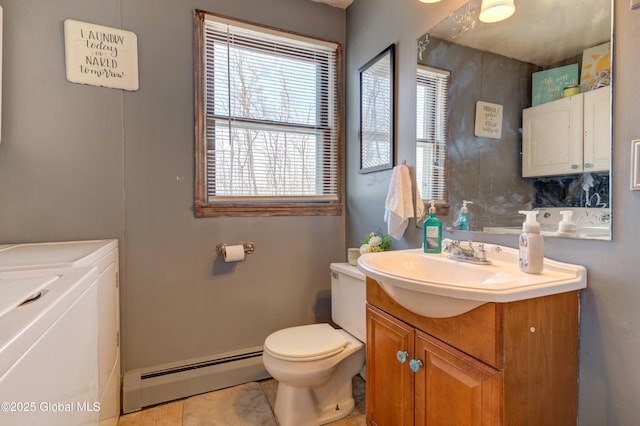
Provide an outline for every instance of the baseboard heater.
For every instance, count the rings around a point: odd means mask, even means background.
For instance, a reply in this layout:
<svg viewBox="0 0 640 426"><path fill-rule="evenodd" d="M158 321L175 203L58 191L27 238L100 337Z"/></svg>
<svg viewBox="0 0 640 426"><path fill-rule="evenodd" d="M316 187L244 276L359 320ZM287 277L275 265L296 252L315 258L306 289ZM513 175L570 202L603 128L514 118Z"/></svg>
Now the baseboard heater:
<svg viewBox="0 0 640 426"><path fill-rule="evenodd" d="M178 363L165 364L150 368L140 369L125 372L123 378L122 408L124 413L136 411L144 407L253 381L260 380L270 377L264 368L262 361L262 346L207 357L188 360Z"/></svg>

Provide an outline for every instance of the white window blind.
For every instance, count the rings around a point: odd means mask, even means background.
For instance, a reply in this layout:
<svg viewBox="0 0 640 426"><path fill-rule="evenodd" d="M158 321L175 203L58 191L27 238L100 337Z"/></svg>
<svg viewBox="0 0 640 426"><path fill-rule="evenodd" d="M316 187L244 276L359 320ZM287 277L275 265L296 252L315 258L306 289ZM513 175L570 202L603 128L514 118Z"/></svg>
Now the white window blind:
<svg viewBox="0 0 640 426"><path fill-rule="evenodd" d="M450 72L423 66L419 66L417 73L417 135L416 180L423 200L447 201L446 181L447 177L446 146L448 135L448 92L450 80Z"/></svg>
<svg viewBox="0 0 640 426"><path fill-rule="evenodd" d="M338 116L337 59L339 44L325 42L207 14L203 23L203 73L204 106L203 147L206 151L203 169L207 202L268 202L275 203L334 202L338 200Z"/></svg>

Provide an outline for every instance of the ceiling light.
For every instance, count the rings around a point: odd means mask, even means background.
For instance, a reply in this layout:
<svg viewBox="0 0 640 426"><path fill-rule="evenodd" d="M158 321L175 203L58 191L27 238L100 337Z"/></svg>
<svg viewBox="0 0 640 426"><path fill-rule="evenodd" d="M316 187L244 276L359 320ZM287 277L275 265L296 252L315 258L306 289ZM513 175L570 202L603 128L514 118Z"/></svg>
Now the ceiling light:
<svg viewBox="0 0 640 426"><path fill-rule="evenodd" d="M509 18L515 11L514 0L482 0L481 11L480 10L479 20L486 23L494 23Z"/></svg>
<svg viewBox="0 0 640 426"><path fill-rule="evenodd" d="M435 3L440 1L442 0L419 0L420 2L425 3Z"/></svg>

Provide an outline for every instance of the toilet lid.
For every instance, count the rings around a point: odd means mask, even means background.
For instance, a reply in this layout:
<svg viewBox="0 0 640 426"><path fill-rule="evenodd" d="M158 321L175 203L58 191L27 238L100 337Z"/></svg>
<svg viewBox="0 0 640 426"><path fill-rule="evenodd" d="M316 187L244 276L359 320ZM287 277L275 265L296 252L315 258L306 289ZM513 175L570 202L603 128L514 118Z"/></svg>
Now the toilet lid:
<svg viewBox="0 0 640 426"><path fill-rule="evenodd" d="M348 342L347 338L328 324L324 323L287 328L273 333L266 338L264 346L270 353L276 357L286 359L317 359L334 355L342 351Z"/></svg>

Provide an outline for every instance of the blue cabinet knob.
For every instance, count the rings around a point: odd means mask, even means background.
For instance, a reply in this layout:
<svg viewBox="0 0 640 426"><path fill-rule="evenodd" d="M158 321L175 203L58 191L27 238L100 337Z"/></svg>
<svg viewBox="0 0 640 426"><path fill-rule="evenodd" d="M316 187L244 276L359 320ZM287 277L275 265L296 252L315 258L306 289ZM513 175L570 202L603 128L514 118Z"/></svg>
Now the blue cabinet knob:
<svg viewBox="0 0 640 426"><path fill-rule="evenodd" d="M404 363L407 360L408 354L406 351L398 351L396 355L397 359L400 363Z"/></svg>
<svg viewBox="0 0 640 426"><path fill-rule="evenodd" d="M411 370L415 373L416 373L420 370L422 366L422 362L419 360L411 359L409 365Z"/></svg>

